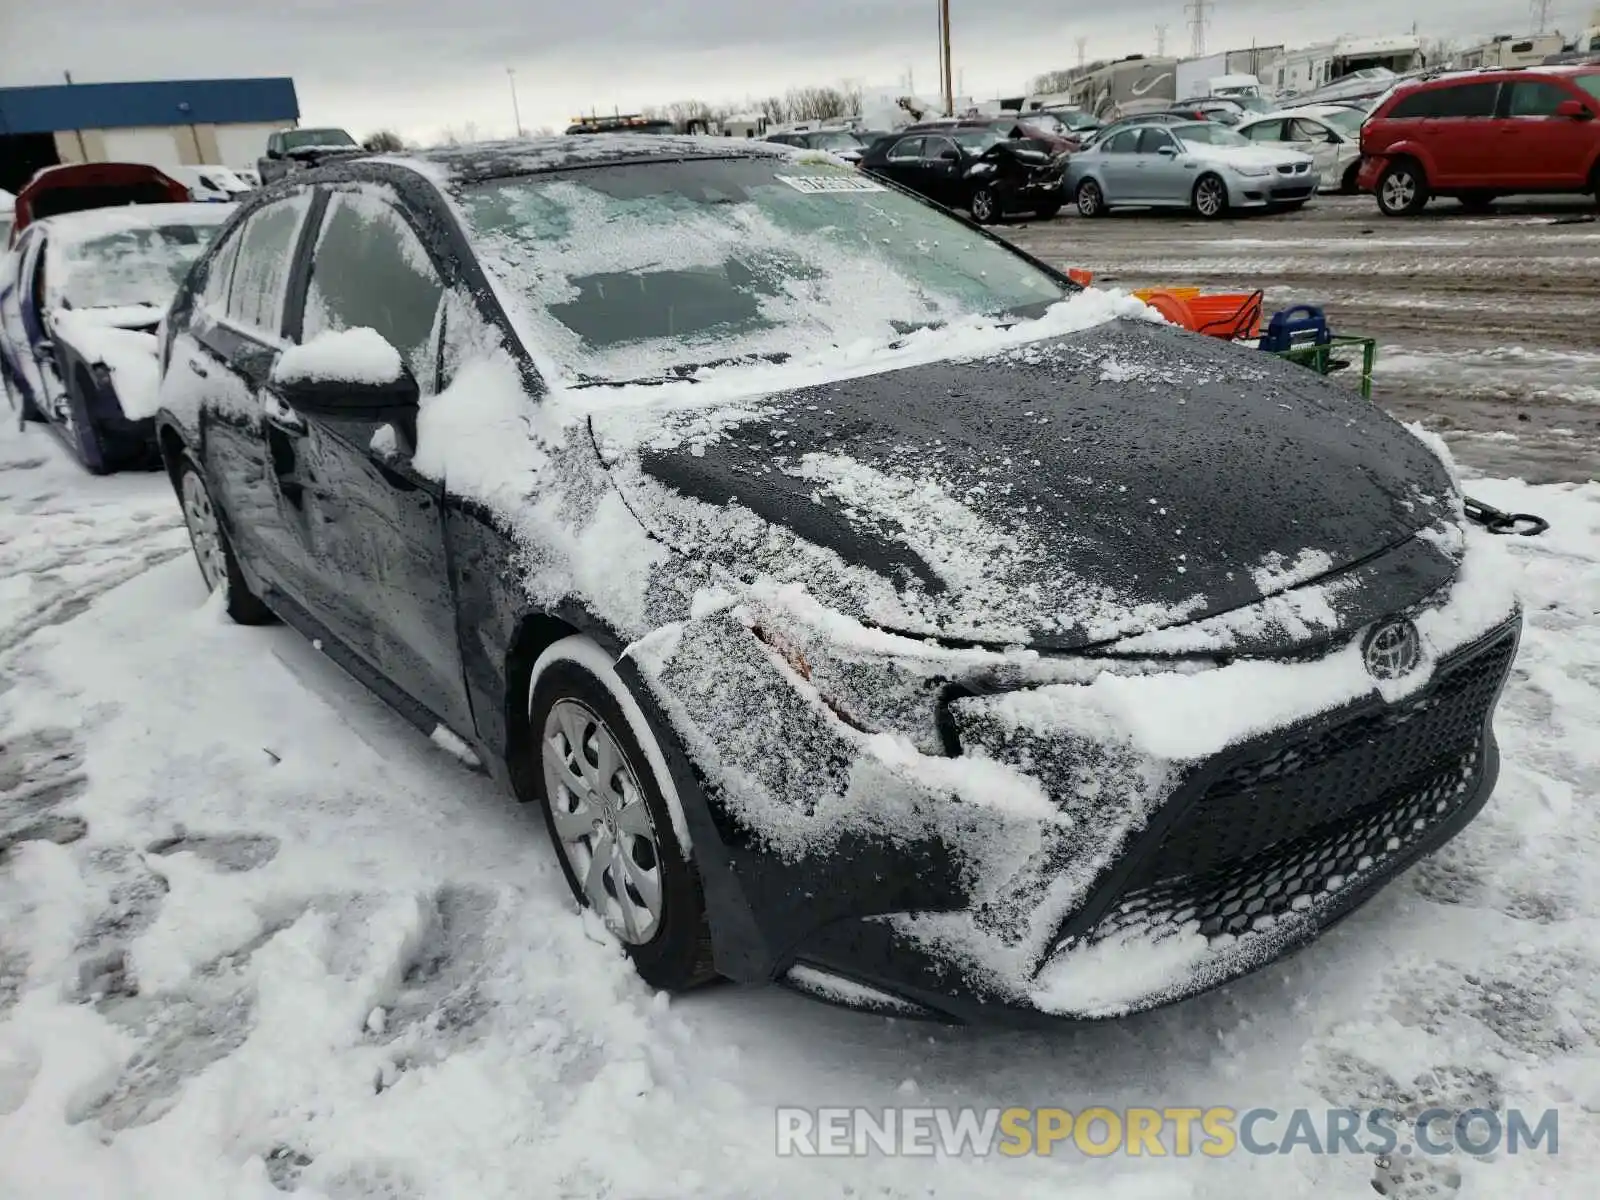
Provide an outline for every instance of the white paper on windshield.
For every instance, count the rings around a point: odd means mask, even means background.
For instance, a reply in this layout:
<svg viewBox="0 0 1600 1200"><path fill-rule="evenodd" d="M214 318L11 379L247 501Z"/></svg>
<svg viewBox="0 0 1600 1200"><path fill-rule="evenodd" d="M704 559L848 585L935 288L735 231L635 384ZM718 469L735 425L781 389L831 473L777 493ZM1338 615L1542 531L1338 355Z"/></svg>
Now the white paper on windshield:
<svg viewBox="0 0 1600 1200"><path fill-rule="evenodd" d="M839 193L884 192L886 188L862 174L849 174L814 176L796 176L779 174L775 176L777 180L805 194L828 194Z"/></svg>

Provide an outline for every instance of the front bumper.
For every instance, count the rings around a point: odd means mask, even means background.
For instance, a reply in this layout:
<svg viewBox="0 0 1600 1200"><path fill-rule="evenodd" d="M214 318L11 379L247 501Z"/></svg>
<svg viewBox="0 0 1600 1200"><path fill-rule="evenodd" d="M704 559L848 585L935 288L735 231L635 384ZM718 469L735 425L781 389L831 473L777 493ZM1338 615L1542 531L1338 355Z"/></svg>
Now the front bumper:
<svg viewBox="0 0 1600 1200"><path fill-rule="evenodd" d="M1229 177L1230 200L1235 207L1250 207L1304 202L1314 196L1321 182L1320 174L1314 169L1292 171L1281 168L1272 174L1261 176L1244 176L1233 174Z"/></svg>
<svg viewBox="0 0 1600 1200"><path fill-rule="evenodd" d="M982 974L952 969L950 957L928 939L929 919L911 914L839 921L819 930L795 951L800 970L783 982L824 999L860 1008L959 1023L998 1021L1025 1024L1126 1015L1188 998L1249 973L1307 945L1410 866L1458 834L1485 805L1497 779L1499 758L1490 722L1520 636L1520 614L1442 662L1427 688L1397 704L1369 699L1305 724L1269 734L1202 764L1164 803L1122 853L1102 871L1087 899L1063 922L1024 995ZM1109 992L1101 980L1111 974L1147 981ZM1181 965L1152 976L1140 962L1163 961Z"/></svg>

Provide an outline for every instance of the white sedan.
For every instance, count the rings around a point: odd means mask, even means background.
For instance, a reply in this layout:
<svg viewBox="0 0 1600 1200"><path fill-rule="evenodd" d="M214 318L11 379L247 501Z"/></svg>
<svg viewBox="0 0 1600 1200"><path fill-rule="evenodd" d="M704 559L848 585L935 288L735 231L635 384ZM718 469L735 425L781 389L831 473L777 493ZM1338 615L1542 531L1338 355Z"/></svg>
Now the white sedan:
<svg viewBox="0 0 1600 1200"><path fill-rule="evenodd" d="M1236 132L1258 144L1282 147L1309 154L1317 164L1324 191L1355 192L1361 159L1360 128L1367 115L1358 109L1336 105L1316 105L1276 112L1248 120L1236 127Z"/></svg>

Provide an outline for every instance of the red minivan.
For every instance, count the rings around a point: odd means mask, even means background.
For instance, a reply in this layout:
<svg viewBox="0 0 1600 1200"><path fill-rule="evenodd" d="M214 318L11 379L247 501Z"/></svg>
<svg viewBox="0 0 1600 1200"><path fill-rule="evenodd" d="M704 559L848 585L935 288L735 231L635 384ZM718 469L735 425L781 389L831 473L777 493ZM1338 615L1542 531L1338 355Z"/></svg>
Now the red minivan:
<svg viewBox="0 0 1600 1200"><path fill-rule="evenodd" d="M1359 189L1375 194L1381 211L1390 216L1416 215L1435 196L1453 196L1469 207L1484 207L1503 194L1600 192L1600 65L1484 70L1446 75L1398 88L1380 104L1362 127Z"/></svg>

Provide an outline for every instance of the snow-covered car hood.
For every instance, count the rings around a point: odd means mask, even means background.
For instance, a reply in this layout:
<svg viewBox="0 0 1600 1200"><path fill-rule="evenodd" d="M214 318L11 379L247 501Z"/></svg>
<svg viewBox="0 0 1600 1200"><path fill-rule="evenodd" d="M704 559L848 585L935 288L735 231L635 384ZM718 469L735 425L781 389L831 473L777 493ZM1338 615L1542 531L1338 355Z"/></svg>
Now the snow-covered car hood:
<svg viewBox="0 0 1600 1200"><path fill-rule="evenodd" d="M1125 321L987 358L945 361L768 395L723 407L595 412L590 429L625 501L656 538L686 554L712 561L739 578L788 574L861 619L907 633L1070 650L1229 612L1409 543L1422 528L1455 519L1457 499L1447 471L1428 447L1369 403L1275 358L1148 324ZM1435 563L1429 587L1452 567Z"/></svg>

